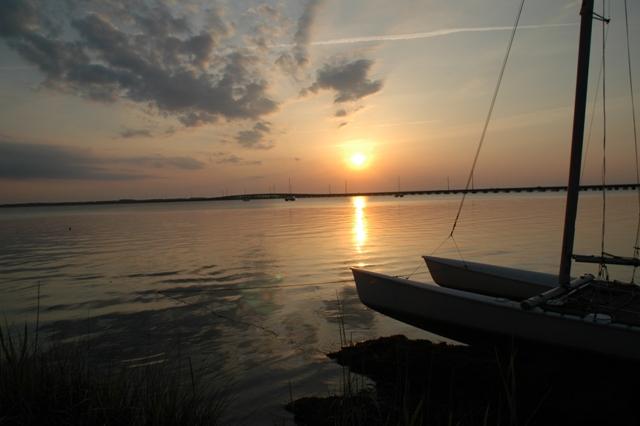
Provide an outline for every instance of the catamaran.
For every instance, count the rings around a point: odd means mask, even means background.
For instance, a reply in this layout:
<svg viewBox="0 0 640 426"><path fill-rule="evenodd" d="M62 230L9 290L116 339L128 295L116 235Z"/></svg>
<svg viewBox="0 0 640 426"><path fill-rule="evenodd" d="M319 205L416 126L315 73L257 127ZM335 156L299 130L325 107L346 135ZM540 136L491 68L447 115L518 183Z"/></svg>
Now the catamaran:
<svg viewBox="0 0 640 426"><path fill-rule="evenodd" d="M466 343L489 343L503 339L512 339L594 352L627 359L640 360L640 288L632 283L626 284L607 280L588 274L574 279L571 275L572 260L595 263L640 266L637 254L632 258L613 256L603 252L600 256L573 255L573 251L582 155L592 23L594 19L607 21L604 17L594 13L592 0L582 0L580 34L569 177L567 189L564 231L559 273L555 275L466 261L429 256L423 256L436 285L387 275L358 268L351 268L361 302L371 308L391 317L446 337Z"/></svg>

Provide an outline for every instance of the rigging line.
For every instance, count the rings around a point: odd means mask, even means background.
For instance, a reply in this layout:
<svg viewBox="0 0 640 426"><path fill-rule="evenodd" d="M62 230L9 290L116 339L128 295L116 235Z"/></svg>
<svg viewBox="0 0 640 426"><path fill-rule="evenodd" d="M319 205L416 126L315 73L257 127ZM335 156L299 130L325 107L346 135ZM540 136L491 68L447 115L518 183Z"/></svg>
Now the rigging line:
<svg viewBox="0 0 640 426"><path fill-rule="evenodd" d="M277 332L261 325L246 321L236 319L222 314L210 308L205 308L208 312L217 317L228 321L232 323L242 324L260 329L276 337L280 337ZM352 280L346 280L329 281L305 284L278 286L246 287L241 288L235 287L234 290L250 290L254 289L277 288L293 287L312 286L337 283L351 282ZM156 291L155 293L159 295L170 299L182 304L189 306L193 306L193 305L175 296L171 295L171 291ZM197 294L204 294L213 293L219 291L230 290L230 287L225 287L199 292Z"/></svg>
<svg viewBox="0 0 640 426"><path fill-rule="evenodd" d="M399 275L399 277L404 277L405 279L409 279L414 275L416 274L419 269L426 265L423 263L421 263L409 274L405 276L403 275Z"/></svg>
<svg viewBox="0 0 640 426"><path fill-rule="evenodd" d="M601 61L597 79L597 83L595 91L595 97L591 111L590 115L589 130L588 129L586 144L583 157L583 164L586 164L586 160L588 156L590 145L595 115L596 109L598 105L600 90L600 86L602 74L602 69L603 65ZM581 173L580 180L582 183L586 167L581 167ZM607 33L605 37L605 42L608 37L608 32L609 28L607 25Z"/></svg>
<svg viewBox="0 0 640 426"><path fill-rule="evenodd" d="M463 257L458 245L457 244L455 240L455 238L451 237L452 242L453 240L454 246L455 248L461 261L462 261L466 269L466 263L464 258Z"/></svg>
<svg viewBox="0 0 640 426"><path fill-rule="evenodd" d="M473 178L473 175L486 134L488 126L492 116L493 111L506 67L517 29L524 5L525 0L521 0L521 2L507 48L497 82L490 105L490 106L484 125L472 165L459 206L452 228L449 235L452 238L459 219L470 184Z"/></svg>
<svg viewBox="0 0 640 426"><path fill-rule="evenodd" d="M310 350L314 352L326 355L327 354L315 347L309 349L304 345L297 343L293 339L282 336L274 330L256 323L237 319L221 314L215 310L207 307L202 308L212 315L221 319L223 319L233 324L241 324L247 326L256 328L268 334L274 338L284 342L296 349L304 353ZM194 307L194 305L188 302L172 296L159 293L157 294L189 307Z"/></svg>
<svg viewBox="0 0 640 426"><path fill-rule="evenodd" d="M451 237L452 236L446 236L442 241L430 254L431 255L435 254Z"/></svg>
<svg viewBox="0 0 640 426"><path fill-rule="evenodd" d="M238 291L251 290L274 289L294 288L305 287L315 287L328 284L349 283L353 282L353 279L344 279L340 280L308 283L264 286L220 286L198 292L197 294L207 294L225 291ZM182 288L175 289L159 290L159 292L168 293L181 292Z"/></svg>
<svg viewBox="0 0 640 426"><path fill-rule="evenodd" d="M602 101L603 123L603 139L602 148L603 152L602 167L602 215L601 238L601 255L604 259L605 247L606 221L606 153L607 131L606 98L606 27L608 23L608 19L601 19L602 25ZM599 277L605 276L608 280L608 273L606 268L606 264L602 262L599 267ZM606 12L606 0L602 0L602 10L603 16Z"/></svg>
<svg viewBox="0 0 640 426"><path fill-rule="evenodd" d="M228 321L232 323L244 325L257 328L276 337L279 337L278 333L268 328L255 323L250 322L237 319L224 315L212 309L204 307L204 309L212 315L217 317ZM175 301L189 307L193 307L194 305L176 297L158 292L157 294Z"/></svg>
<svg viewBox="0 0 640 426"><path fill-rule="evenodd" d="M637 128L636 121L635 103L634 98L631 62L628 16L628 5L627 0L624 1L625 11L626 46L627 51L628 71L631 103L634 141L636 174L636 189L638 201L638 221L634 246L634 252L633 257L638 257L640 254L639 244L640 236L640 170L638 156ZM637 268L635 265L632 274L631 282L633 284Z"/></svg>

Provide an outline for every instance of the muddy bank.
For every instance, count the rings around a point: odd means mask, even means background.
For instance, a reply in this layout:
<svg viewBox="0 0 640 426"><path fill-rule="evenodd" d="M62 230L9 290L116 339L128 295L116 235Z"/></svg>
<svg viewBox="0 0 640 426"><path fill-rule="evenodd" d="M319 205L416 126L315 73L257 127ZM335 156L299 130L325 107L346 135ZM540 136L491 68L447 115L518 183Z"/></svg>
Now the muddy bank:
<svg viewBox="0 0 640 426"><path fill-rule="evenodd" d="M298 425L372 424L521 425L562 425L609 424L640 425L640 409L637 405L640 371L638 364L580 353L519 345L487 348L438 344L425 340L409 340L403 336L392 336L356 344L327 355L346 368L341 395L301 398L287 405ZM368 377L375 384L366 386L356 375Z"/></svg>

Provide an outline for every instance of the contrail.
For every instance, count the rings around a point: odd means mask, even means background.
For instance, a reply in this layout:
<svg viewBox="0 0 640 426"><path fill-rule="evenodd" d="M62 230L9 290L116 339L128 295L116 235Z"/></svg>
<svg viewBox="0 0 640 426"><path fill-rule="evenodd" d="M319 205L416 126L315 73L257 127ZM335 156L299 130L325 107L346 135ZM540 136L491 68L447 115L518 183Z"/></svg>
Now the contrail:
<svg viewBox="0 0 640 426"><path fill-rule="evenodd" d="M481 27L461 28L445 29L426 32L401 34L381 35L358 37L343 38L311 42L310 45L315 46L324 46L345 44L364 43L386 41L400 41L431 38L444 36L461 33L500 31L513 30L512 26L496 26L494 27ZM539 29L577 26L578 23L566 23L562 24L554 24L526 25L520 26L519 29Z"/></svg>

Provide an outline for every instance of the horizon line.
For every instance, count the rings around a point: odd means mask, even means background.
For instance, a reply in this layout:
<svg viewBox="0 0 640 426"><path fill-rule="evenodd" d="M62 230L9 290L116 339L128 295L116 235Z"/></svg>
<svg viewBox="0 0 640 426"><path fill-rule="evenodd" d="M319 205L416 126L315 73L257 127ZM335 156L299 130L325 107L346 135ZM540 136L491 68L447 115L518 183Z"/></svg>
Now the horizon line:
<svg viewBox="0 0 640 426"><path fill-rule="evenodd" d="M453 195L465 193L477 194L549 192L557 192L566 190L567 185L549 185L545 186L490 187L472 188L464 188L394 191L370 191L323 193L265 193L237 194L221 196L201 196L158 198L127 198L104 200L82 201L68 201L30 202L10 203L0 204L0 208L40 207L55 206L105 205L120 204L167 203L184 202L221 201L230 201L246 199L254 200L267 199L281 199L288 195L292 195L301 198L323 198L365 196L392 196L397 194L408 195ZM580 191L593 191L604 188L615 190L630 190L640 188L640 183L619 183L611 184L580 185Z"/></svg>

